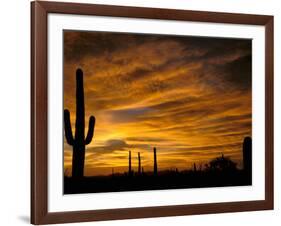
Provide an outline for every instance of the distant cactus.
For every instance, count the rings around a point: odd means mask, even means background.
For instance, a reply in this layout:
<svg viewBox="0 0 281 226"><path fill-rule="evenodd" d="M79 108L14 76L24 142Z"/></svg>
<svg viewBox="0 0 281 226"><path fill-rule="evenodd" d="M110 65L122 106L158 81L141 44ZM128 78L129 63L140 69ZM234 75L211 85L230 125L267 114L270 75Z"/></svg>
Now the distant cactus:
<svg viewBox="0 0 281 226"><path fill-rule="evenodd" d="M157 158L156 147L154 147L153 151L154 149L154 176L157 176L158 172L157 165Z"/></svg>
<svg viewBox="0 0 281 226"><path fill-rule="evenodd" d="M196 163L194 163L193 166L193 171L196 172L197 170Z"/></svg>
<svg viewBox="0 0 281 226"><path fill-rule="evenodd" d="M73 136L70 119L70 114L69 110L65 109L64 112L64 123L65 135L67 143L73 147L72 168L72 178L79 178L83 177L84 170L85 152L85 145L88 145L92 140L94 133L95 121L95 117L91 116L89 119L89 123L88 132L85 139L85 111L84 100L83 77L83 72L81 69L77 69L76 74L76 115L75 132L75 136Z"/></svg>
<svg viewBox="0 0 281 226"><path fill-rule="evenodd" d="M138 174L141 175L141 161L140 152L138 152Z"/></svg>
<svg viewBox="0 0 281 226"><path fill-rule="evenodd" d="M252 181L252 141L251 137L245 137L243 143L243 166L244 172L246 176L247 180Z"/></svg>
<svg viewBox="0 0 281 226"><path fill-rule="evenodd" d="M128 161L129 165L128 170L128 175L131 176L132 174L131 161L131 151L129 151L129 163Z"/></svg>
<svg viewBox="0 0 281 226"><path fill-rule="evenodd" d="M202 163L200 163L199 168L200 173L202 170Z"/></svg>

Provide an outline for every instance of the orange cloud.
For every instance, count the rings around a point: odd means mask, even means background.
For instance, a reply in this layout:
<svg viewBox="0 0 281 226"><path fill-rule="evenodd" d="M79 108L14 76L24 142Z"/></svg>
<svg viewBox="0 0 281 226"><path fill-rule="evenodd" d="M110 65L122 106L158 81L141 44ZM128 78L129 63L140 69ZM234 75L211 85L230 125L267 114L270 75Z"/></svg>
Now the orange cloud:
<svg viewBox="0 0 281 226"><path fill-rule="evenodd" d="M193 37L147 35L95 32L70 32L64 32L64 107L70 110L73 130L75 119L75 72L77 67L81 67L84 72L84 83L86 118L86 126L89 115L95 115L96 119L95 136L92 141L86 148L85 175L110 174L113 168L115 172L123 172L127 170L128 160L128 151L132 150L133 162L133 167L137 166L137 152L141 152L144 169L148 171L152 170L153 164L153 155L152 148L157 147L159 170L174 167L181 169L189 168L193 163L203 164L222 153L230 157L240 165L242 159L241 144L245 136L251 136L251 40L205 38ZM64 142L64 166L67 173L71 172L72 148Z"/></svg>

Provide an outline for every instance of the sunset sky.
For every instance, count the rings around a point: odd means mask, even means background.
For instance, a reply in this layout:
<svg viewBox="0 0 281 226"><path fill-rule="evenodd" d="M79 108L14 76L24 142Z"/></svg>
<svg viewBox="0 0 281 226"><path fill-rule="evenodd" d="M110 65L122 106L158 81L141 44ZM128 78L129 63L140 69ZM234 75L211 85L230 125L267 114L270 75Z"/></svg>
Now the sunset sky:
<svg viewBox="0 0 281 226"><path fill-rule="evenodd" d="M64 31L64 109L69 109L71 115L72 129L75 130L75 73L77 68L81 68L84 72L85 112L85 125L88 125L89 115L94 115L96 119L95 133L92 142L86 147L85 176L107 174L111 174L112 168L117 172L127 171L128 165L128 150L132 151L132 168L137 171L137 152L141 152L143 171L153 171L153 147L157 147L158 170L177 168L181 170L190 168L194 163L203 165L211 159L222 154L229 157L241 166L242 156L241 149L244 136L251 136L252 105L251 96L251 57L252 47L251 40L239 39L226 39L183 36L173 36L151 35L120 33ZM65 172L71 175L72 148L64 141L64 164Z"/></svg>

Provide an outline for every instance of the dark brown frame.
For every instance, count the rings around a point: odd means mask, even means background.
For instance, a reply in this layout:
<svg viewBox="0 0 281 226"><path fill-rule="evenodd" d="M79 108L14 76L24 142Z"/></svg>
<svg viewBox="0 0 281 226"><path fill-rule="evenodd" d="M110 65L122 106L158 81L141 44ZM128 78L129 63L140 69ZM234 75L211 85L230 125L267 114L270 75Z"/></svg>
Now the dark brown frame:
<svg viewBox="0 0 281 226"><path fill-rule="evenodd" d="M273 16L240 14L210 12L164 9L115 6L85 4L35 1L31 3L31 224L43 224L76 222L139 218L186 215L243 211L264 210L268 210L273 209L273 101ZM52 213L48 212L47 163L48 148L47 141L47 111L48 107L47 88L47 17L48 13L108 16L136 18L141 18L171 20L239 24L260 25L265 26L265 96L266 100L265 107L265 143L265 200L221 203L201 204L133 208L83 211L61 212Z"/></svg>

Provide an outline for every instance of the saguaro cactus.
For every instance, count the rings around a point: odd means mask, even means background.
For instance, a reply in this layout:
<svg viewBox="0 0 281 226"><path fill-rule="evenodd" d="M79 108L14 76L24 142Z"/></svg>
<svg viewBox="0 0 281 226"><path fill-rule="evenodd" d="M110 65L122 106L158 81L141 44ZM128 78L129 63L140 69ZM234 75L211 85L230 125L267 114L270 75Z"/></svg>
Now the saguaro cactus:
<svg viewBox="0 0 281 226"><path fill-rule="evenodd" d="M67 143L73 147L72 168L72 178L79 178L83 177L84 170L85 152L85 145L88 145L92 140L94 133L95 121L95 117L93 116L89 117L89 122L88 133L85 139L85 111L84 100L83 77L83 72L81 69L77 69L76 74L76 115L75 130L75 134L73 138L73 136L70 119L70 114L69 110L65 109L64 112L64 123L65 135Z"/></svg>
<svg viewBox="0 0 281 226"><path fill-rule="evenodd" d="M157 158L156 147L154 147L153 151L154 149L154 176L157 176L158 172L157 165Z"/></svg>
<svg viewBox="0 0 281 226"><path fill-rule="evenodd" d="M131 151L129 151L129 161L128 174L130 177L132 174L131 161Z"/></svg>
<svg viewBox="0 0 281 226"><path fill-rule="evenodd" d="M194 163L193 166L193 171L196 172L197 170L196 163Z"/></svg>
<svg viewBox="0 0 281 226"><path fill-rule="evenodd" d="M141 175L141 161L140 152L138 152L138 174Z"/></svg>
<svg viewBox="0 0 281 226"><path fill-rule="evenodd" d="M251 182L252 180L252 141L251 137L245 137L243 143L243 166L244 172L248 181Z"/></svg>

